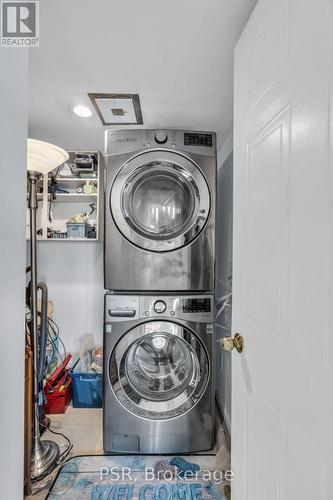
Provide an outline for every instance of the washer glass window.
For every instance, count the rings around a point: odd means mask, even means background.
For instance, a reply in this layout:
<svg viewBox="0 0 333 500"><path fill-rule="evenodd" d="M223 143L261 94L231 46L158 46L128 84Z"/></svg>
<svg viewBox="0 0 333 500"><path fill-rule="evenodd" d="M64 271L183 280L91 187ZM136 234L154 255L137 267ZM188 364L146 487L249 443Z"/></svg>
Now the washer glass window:
<svg viewBox="0 0 333 500"><path fill-rule="evenodd" d="M194 406L201 398L207 385L210 371L207 353L202 343L196 335L181 325L165 321L151 321L135 328L123 336L114 349L110 359L110 379L112 387L119 401L131 412L142 417L152 419L164 419L176 417L184 413Z"/></svg>
<svg viewBox="0 0 333 500"><path fill-rule="evenodd" d="M187 343L182 339L176 336L166 334L162 332L148 334L135 341L129 349L125 361L125 370L129 381L134 390L145 398L150 400L165 401L169 400L177 396L183 392L187 385L192 383L198 375L199 368L197 360L192 354Z"/></svg>

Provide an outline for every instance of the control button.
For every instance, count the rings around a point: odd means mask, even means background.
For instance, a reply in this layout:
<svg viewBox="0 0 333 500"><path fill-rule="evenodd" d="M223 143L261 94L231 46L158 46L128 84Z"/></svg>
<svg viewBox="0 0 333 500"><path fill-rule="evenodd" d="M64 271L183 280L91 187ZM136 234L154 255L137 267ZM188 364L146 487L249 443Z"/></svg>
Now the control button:
<svg viewBox="0 0 333 500"><path fill-rule="evenodd" d="M170 314L172 316L176 315L175 314L175 311L171 311Z"/></svg>
<svg viewBox="0 0 333 500"><path fill-rule="evenodd" d="M166 143L168 138L166 133L162 131L157 131L155 135L155 140L158 144L162 144Z"/></svg>
<svg viewBox="0 0 333 500"><path fill-rule="evenodd" d="M171 147L174 148L176 148L176 143L172 142L174 143L171 143Z"/></svg>
<svg viewBox="0 0 333 500"><path fill-rule="evenodd" d="M166 303L164 301L160 300L159 300L154 303L154 311L159 314L165 312L166 308Z"/></svg>
<svg viewBox="0 0 333 500"><path fill-rule="evenodd" d="M149 316L149 311L145 311L145 315L148 316Z"/></svg>

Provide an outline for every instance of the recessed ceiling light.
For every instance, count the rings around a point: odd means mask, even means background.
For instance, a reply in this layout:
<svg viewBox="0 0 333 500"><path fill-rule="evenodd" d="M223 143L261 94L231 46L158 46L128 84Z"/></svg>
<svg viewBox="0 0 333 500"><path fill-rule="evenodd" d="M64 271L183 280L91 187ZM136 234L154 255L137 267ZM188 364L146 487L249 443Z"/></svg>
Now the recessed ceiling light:
<svg viewBox="0 0 333 500"><path fill-rule="evenodd" d="M90 117L92 114L91 110L86 106L80 105L78 105L72 108L75 114L81 117Z"/></svg>

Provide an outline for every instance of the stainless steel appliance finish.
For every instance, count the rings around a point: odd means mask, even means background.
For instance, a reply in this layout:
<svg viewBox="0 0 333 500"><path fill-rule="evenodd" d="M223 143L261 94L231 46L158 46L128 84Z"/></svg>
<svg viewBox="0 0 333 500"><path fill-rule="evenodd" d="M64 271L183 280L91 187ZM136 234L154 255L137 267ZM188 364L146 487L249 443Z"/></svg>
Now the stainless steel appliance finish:
<svg viewBox="0 0 333 500"><path fill-rule="evenodd" d="M140 130L106 131L106 176L104 273L106 289L121 291L214 291L214 258L216 152L214 133L167 130Z"/></svg>
<svg viewBox="0 0 333 500"><path fill-rule="evenodd" d="M214 303L212 295L169 295L165 296L143 295L127 295L107 293L105 297L104 352L104 446L105 452L142 453L187 453L212 449L214 443L214 424L213 331Z"/></svg>

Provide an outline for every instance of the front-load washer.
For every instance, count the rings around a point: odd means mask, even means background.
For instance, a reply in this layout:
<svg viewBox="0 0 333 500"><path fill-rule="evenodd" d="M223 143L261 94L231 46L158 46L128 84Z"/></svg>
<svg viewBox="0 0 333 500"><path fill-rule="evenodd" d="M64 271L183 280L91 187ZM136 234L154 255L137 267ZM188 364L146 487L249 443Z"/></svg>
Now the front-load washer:
<svg viewBox="0 0 333 500"><path fill-rule="evenodd" d="M214 133L170 130L140 130L106 131L105 236L104 267L105 289L119 291L186 291L197 292L214 290L214 256L216 169L216 142Z"/></svg>
<svg viewBox="0 0 333 500"><path fill-rule="evenodd" d="M107 293L105 297L104 350L104 447L105 452L160 454L165 453L188 453L212 449L214 441L213 314L214 301L211 295L154 296L122 295Z"/></svg>

